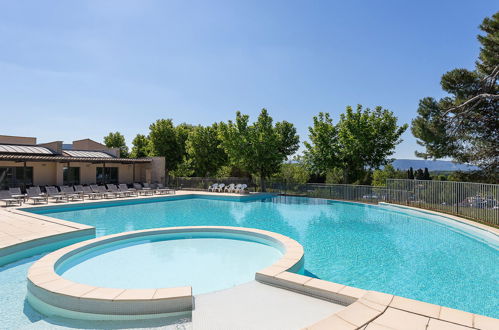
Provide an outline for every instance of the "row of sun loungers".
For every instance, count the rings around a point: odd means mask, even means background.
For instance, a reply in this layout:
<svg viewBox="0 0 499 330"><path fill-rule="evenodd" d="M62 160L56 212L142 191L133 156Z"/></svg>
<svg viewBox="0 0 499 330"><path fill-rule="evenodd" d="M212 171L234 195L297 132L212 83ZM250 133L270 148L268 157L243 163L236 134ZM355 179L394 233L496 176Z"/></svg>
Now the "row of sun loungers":
<svg viewBox="0 0 499 330"><path fill-rule="evenodd" d="M127 184L121 184L117 185L113 184L101 185L93 185L85 186L81 185L69 186L62 186L58 188L54 186L46 186L44 194L39 187L31 187L26 189L26 194L22 193L20 188L9 188L9 190L0 190L0 201L4 202L6 206L21 206L23 202L27 202L32 201L33 204L42 203L48 203L50 199L56 202L65 202L81 200L82 202L85 198L92 199L104 199L145 196L159 194L175 194L175 190L168 188L161 184L134 183L133 188L129 188Z"/></svg>
<svg viewBox="0 0 499 330"><path fill-rule="evenodd" d="M225 184L221 183L216 183L212 185L208 188L209 193L210 192L218 192L239 193L245 193L247 188L247 184L230 184L226 186Z"/></svg>

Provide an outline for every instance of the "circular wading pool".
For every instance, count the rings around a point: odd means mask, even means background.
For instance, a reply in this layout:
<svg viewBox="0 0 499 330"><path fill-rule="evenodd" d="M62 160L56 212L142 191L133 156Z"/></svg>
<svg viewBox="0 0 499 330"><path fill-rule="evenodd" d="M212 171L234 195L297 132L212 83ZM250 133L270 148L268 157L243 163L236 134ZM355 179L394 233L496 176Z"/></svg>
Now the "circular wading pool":
<svg viewBox="0 0 499 330"><path fill-rule="evenodd" d="M284 266L291 271L300 271L303 266L303 248L295 241L283 235L256 229L229 227L177 227L172 228L145 230L102 237L72 245L54 252L42 258L31 267L28 274L28 300L34 308L45 314L84 319L109 319L161 317L166 314L191 311L193 304L193 295L224 289L253 280L257 271L277 265Z"/></svg>

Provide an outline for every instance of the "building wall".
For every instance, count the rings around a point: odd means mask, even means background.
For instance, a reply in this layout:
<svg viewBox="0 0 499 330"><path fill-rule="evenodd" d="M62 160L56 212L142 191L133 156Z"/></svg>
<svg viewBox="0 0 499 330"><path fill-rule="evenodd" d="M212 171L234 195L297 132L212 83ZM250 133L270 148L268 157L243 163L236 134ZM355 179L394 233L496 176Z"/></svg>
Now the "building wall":
<svg viewBox="0 0 499 330"><path fill-rule="evenodd" d="M9 136L4 135L0 135L0 144L7 144L28 145L35 145L36 143L36 138L32 137Z"/></svg>
<svg viewBox="0 0 499 330"><path fill-rule="evenodd" d="M103 167L103 164L81 163L71 163L71 167L80 167L80 180L81 184L96 184L96 172L97 167ZM106 167L118 167L118 178L120 183L133 183L133 164L106 164ZM144 165L141 164L137 164L136 167Z"/></svg>
<svg viewBox="0 0 499 330"><path fill-rule="evenodd" d="M153 157L150 165L151 171L151 179L152 183L161 183L165 184L165 158L163 157Z"/></svg>
<svg viewBox="0 0 499 330"><path fill-rule="evenodd" d="M126 183L128 184L133 183L133 165L131 164L121 164L117 166L119 168L118 172L119 182L122 183Z"/></svg>
<svg viewBox="0 0 499 330"><path fill-rule="evenodd" d="M53 142L46 143L40 144L38 144L38 146L45 147L52 150L53 151L58 154L62 154L62 141L55 141Z"/></svg>
<svg viewBox="0 0 499 330"><path fill-rule="evenodd" d="M81 184L96 184L96 172L97 167L103 167L103 164L81 163L71 163L71 167L80 167L80 180ZM106 167L118 167L118 178L120 183L125 183L130 184L134 182L133 178L133 164L106 164ZM145 172L144 170L149 164L140 163L135 165L135 182L145 182Z"/></svg>
<svg viewBox="0 0 499 330"><path fill-rule="evenodd" d="M50 185L63 185L63 169L69 164L58 162L27 162L26 165L33 168L33 184L41 186ZM155 159L150 163L135 163L135 182L147 182L146 172L149 172L149 182L164 182L164 158ZM97 164L81 162L71 162L70 167L80 167L80 184L96 184L96 167L103 167L103 164ZM133 170L134 168L133 164L114 164L108 163L105 167L118 167L118 174L119 182L130 184L134 182ZM23 163L7 161L0 161L0 167L23 167Z"/></svg>
<svg viewBox="0 0 499 330"><path fill-rule="evenodd" d="M38 186L53 185L57 184L57 174L56 176L57 168L59 163L48 162L46 163L33 162L31 163L27 163L27 166L33 166L33 184Z"/></svg>
<svg viewBox="0 0 499 330"><path fill-rule="evenodd" d="M118 148L109 148L105 145L97 142L90 139L82 139L84 140L73 141L72 146L74 151L75 150L100 151L103 151L115 156L116 157L120 157L119 150Z"/></svg>
<svg viewBox="0 0 499 330"><path fill-rule="evenodd" d="M58 163L52 162L27 162L26 165L28 167L33 167L33 184L42 186L47 185L53 185L57 184L56 176L57 168ZM24 163L5 161L0 161L0 167L23 167Z"/></svg>

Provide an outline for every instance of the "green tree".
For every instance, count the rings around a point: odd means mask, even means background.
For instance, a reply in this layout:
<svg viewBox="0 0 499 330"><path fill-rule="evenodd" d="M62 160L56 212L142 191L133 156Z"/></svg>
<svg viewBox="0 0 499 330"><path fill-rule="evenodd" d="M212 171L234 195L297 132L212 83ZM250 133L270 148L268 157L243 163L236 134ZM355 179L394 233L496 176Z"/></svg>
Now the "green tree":
<svg viewBox="0 0 499 330"><path fill-rule="evenodd" d="M340 184L344 182L344 179L345 175L343 169L339 167L335 167L326 172L326 178L325 182L329 184Z"/></svg>
<svg viewBox="0 0 499 330"><path fill-rule="evenodd" d="M424 169L417 169L414 174L415 178L415 179L420 180L432 180L432 178L429 172L428 168L425 167Z"/></svg>
<svg viewBox="0 0 499 330"><path fill-rule="evenodd" d="M406 179L407 177L407 172L396 169L391 164L387 164L383 169L378 169L374 170L373 175L372 185L377 186L386 186L386 180L389 179Z"/></svg>
<svg viewBox="0 0 499 330"><path fill-rule="evenodd" d="M413 120L411 129L419 144L425 148L425 152L415 152L419 157L436 159L446 157L452 157L457 162L474 164L497 176L499 165L499 86L498 82L499 72L499 12L490 17L485 19L480 27L485 34L477 36L481 46L476 70L472 71L465 69L455 69L444 74L441 79L442 89L450 95L439 100L427 97L421 100L418 109L418 116Z"/></svg>
<svg viewBox="0 0 499 330"><path fill-rule="evenodd" d="M175 176L192 176L194 173L194 169L192 168L191 161L187 152L187 140L191 132L193 131L194 127L193 125L185 123L181 123L175 127L176 132L179 145L181 149L180 151L182 158L176 169L171 173Z"/></svg>
<svg viewBox="0 0 499 330"><path fill-rule="evenodd" d="M417 169L415 172L415 179L418 180L424 180L424 173L422 169Z"/></svg>
<svg viewBox="0 0 499 330"><path fill-rule="evenodd" d="M139 158L146 157L149 155L150 151L149 139L145 135L139 134L138 133L132 142L133 147L132 148L130 155L131 158Z"/></svg>
<svg viewBox="0 0 499 330"><path fill-rule="evenodd" d="M436 179L439 181L447 181L447 176L443 174L439 174Z"/></svg>
<svg viewBox="0 0 499 330"><path fill-rule="evenodd" d="M298 149L299 145L299 138L296 133L296 129L291 123L284 121L273 124L273 120L268 113L266 109L262 109L257 121L250 125L248 115L243 115L239 112L236 113L236 118L235 122L231 121L227 123L220 123L219 136L222 142L222 147L226 152L231 163L259 177L262 191L266 191L266 180L279 171L284 161Z"/></svg>
<svg viewBox="0 0 499 330"><path fill-rule="evenodd" d="M395 168L390 164L388 164L382 169L378 169L374 170L373 174L373 178L372 185L377 186L386 186L386 179L392 178L396 178L397 174L397 172Z"/></svg>
<svg viewBox="0 0 499 330"><path fill-rule="evenodd" d="M347 107L345 113L341 114L338 124L334 125L328 114L320 114L314 118L314 125L309 128L310 143L305 144L306 148L305 155L310 167L321 174L330 171L334 166L342 169L344 183L363 183L369 181L370 170L378 168L389 163L389 158L394 152L395 146L401 142L400 137L407 128L407 125L397 126L397 119L392 112L379 106L372 110L368 108L364 109L359 104L355 112L351 107Z"/></svg>
<svg viewBox="0 0 499 330"><path fill-rule="evenodd" d="M289 183L300 184L304 184L308 182L310 175L307 168L303 163L298 162L296 163L288 163L282 164L281 169L273 178L279 181L283 181Z"/></svg>
<svg viewBox="0 0 499 330"><path fill-rule="evenodd" d="M407 179L414 180L415 176L414 178L414 171L412 167L411 166L407 172Z"/></svg>
<svg viewBox="0 0 499 330"><path fill-rule="evenodd" d="M218 135L218 124L214 124L211 126L195 126L190 132L186 141L186 149L189 162L195 176L214 176L219 171L221 167L227 163L227 155L221 147L221 141Z"/></svg>
<svg viewBox="0 0 499 330"><path fill-rule="evenodd" d="M479 58L477 62L477 69L482 73L487 75L493 72L499 65L499 11L490 18L486 17L480 26L480 28L486 35L478 35L477 37L481 45L480 51Z"/></svg>
<svg viewBox="0 0 499 330"><path fill-rule="evenodd" d="M159 119L149 127L150 131L149 136L151 156L160 156L165 157L165 162L166 176L168 177L169 172L175 170L183 161L185 153L185 149L184 128L178 129L175 127L171 119Z"/></svg>
<svg viewBox="0 0 499 330"><path fill-rule="evenodd" d="M426 180L432 180L432 178L429 172L428 168L425 167L423 175L423 179Z"/></svg>
<svg viewBox="0 0 499 330"><path fill-rule="evenodd" d="M120 151L120 157L125 158L129 157L128 156L128 148L126 145L125 138L121 133L117 132L111 132L106 136L104 138L104 144L109 148L118 148Z"/></svg>
<svg viewBox="0 0 499 330"><path fill-rule="evenodd" d="M321 112L318 116L313 116L313 126L309 128L309 136L310 142L305 141L304 143L306 148L304 155L305 160L309 167L311 172L320 175L326 175L331 169L341 165L340 156L340 148L338 140L338 130L329 114Z"/></svg>

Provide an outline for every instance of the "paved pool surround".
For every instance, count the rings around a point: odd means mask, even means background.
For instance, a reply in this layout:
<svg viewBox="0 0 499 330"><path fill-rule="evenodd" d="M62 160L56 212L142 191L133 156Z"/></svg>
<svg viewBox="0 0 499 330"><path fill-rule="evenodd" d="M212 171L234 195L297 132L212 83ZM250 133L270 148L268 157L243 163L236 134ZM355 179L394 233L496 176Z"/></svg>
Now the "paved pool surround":
<svg viewBox="0 0 499 330"><path fill-rule="evenodd" d="M159 238L167 240L170 235L174 239L180 234L185 234L193 238L210 236L231 239L243 239L272 246L280 250L283 255L279 260L270 267L276 267L283 270L294 272L299 271L303 268L304 260L304 254L303 247L296 241L283 235L267 231L249 228L206 226L192 226L142 230L106 236L78 243L58 250L43 257L32 265L28 273L28 299L32 305L41 312L66 317L99 320L119 319L123 317L152 318L174 313L191 312L194 306L194 299L191 286L168 288L144 289L126 289L97 287L70 281L57 274L57 268L70 258L79 254L111 243L131 241L135 239Z"/></svg>

